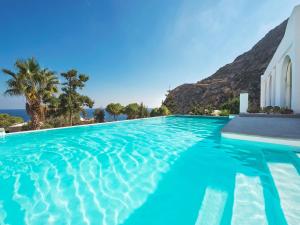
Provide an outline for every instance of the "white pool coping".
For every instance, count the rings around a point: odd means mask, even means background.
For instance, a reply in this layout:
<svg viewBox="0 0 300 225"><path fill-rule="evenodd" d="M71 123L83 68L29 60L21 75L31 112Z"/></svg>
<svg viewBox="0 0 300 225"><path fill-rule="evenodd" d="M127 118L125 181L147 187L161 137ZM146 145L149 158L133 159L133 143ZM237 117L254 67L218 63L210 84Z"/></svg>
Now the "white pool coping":
<svg viewBox="0 0 300 225"><path fill-rule="evenodd" d="M240 134L225 132L223 132L221 133L222 137L231 139L249 141L260 142L267 143L292 146L299 147L300 147L300 140L296 139L289 139L274 137L268 137L253 135Z"/></svg>

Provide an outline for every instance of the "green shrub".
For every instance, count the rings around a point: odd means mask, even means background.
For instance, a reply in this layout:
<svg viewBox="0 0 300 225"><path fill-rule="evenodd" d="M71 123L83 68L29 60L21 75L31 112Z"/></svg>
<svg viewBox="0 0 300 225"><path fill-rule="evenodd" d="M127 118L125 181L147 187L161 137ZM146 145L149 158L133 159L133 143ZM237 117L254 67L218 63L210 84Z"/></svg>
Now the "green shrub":
<svg viewBox="0 0 300 225"><path fill-rule="evenodd" d="M286 107L272 106L266 106L268 107L264 107L262 110L262 112L269 114L279 114L277 113L284 114L293 114L293 110Z"/></svg>
<svg viewBox="0 0 300 225"><path fill-rule="evenodd" d="M278 106L274 106L272 110L273 113L281 113L281 108Z"/></svg>
<svg viewBox="0 0 300 225"><path fill-rule="evenodd" d="M250 105L247 110L248 113L257 113L261 112L261 109L256 106Z"/></svg>
<svg viewBox="0 0 300 225"><path fill-rule="evenodd" d="M0 114L0 127L4 128L8 128L8 127L19 123L23 123L25 121L20 117L12 116L8 114Z"/></svg>
<svg viewBox="0 0 300 225"><path fill-rule="evenodd" d="M193 106L189 114L194 115L211 115L213 112L214 108L210 105L209 105L205 107L201 106L196 104L196 105Z"/></svg>
<svg viewBox="0 0 300 225"><path fill-rule="evenodd" d="M151 110L150 115L151 117L160 116L166 116L171 114L171 113L168 108L164 105L163 105L159 108L155 108Z"/></svg>
<svg viewBox="0 0 300 225"><path fill-rule="evenodd" d="M189 114L194 115L204 115L205 113L205 108L198 105L194 105L191 110Z"/></svg>
<svg viewBox="0 0 300 225"><path fill-rule="evenodd" d="M171 114L171 113L167 107L168 106L163 105L159 108L159 112L161 116L166 116Z"/></svg>
<svg viewBox="0 0 300 225"><path fill-rule="evenodd" d="M284 108L280 108L280 113L283 114L293 114L293 110L286 107L282 107Z"/></svg>
<svg viewBox="0 0 300 225"><path fill-rule="evenodd" d="M159 108L153 108L150 113L150 117L153 117L160 116Z"/></svg>
<svg viewBox="0 0 300 225"><path fill-rule="evenodd" d="M220 108L222 109L220 110L227 110L231 113L229 114L239 114L239 108L240 102L238 97L233 97L235 98L232 98L222 104Z"/></svg>
<svg viewBox="0 0 300 225"><path fill-rule="evenodd" d="M229 116L230 115L230 111L225 109L226 110L221 110L220 114L218 115L223 116Z"/></svg>
<svg viewBox="0 0 300 225"><path fill-rule="evenodd" d="M263 108L263 112L269 114L273 112L273 107L271 106L267 106Z"/></svg>
<svg viewBox="0 0 300 225"><path fill-rule="evenodd" d="M47 118L45 122L43 123L46 124L48 125L46 126L57 127L62 127L67 126L69 125L68 120L68 119L63 116L56 116L58 117L53 117ZM73 120L74 124L79 123L79 119L76 117L74 117Z"/></svg>

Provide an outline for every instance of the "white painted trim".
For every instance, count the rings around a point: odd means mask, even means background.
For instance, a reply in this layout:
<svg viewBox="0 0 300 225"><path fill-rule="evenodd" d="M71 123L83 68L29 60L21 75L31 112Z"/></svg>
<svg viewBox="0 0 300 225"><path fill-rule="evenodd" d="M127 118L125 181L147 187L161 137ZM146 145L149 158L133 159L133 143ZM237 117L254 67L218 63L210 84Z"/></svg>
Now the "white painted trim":
<svg viewBox="0 0 300 225"><path fill-rule="evenodd" d="M300 147L300 139L289 139L273 137L266 137L254 135L238 134L226 132L223 132L221 133L222 137L232 139L248 141L261 142L275 144L293 146Z"/></svg>
<svg viewBox="0 0 300 225"><path fill-rule="evenodd" d="M161 116L151 117L135 119L129 119L116 121L112 121L100 123L87 124L81 125L68 126L64 127L51 128L36 130L22 131L18 132L6 133L6 137L7 136L22 134L29 133L44 132L48 131L55 130L67 129L80 127L93 126L97 126L109 124L120 123L133 121L142 120L153 119L158 118L171 117L174 115L170 115L166 116Z"/></svg>
<svg viewBox="0 0 300 225"><path fill-rule="evenodd" d="M5 129L4 128L0 128L0 137L2 137L6 135Z"/></svg>
<svg viewBox="0 0 300 225"><path fill-rule="evenodd" d="M134 119L128 119L116 121L112 121L100 123L87 124L81 125L67 126L63 127L51 128L36 130L23 131L8 133L6 133L6 136L21 134L29 133L42 132L54 130L67 129L79 127L92 126L93 126L118 123L134 121L152 119L158 118L173 117L179 116L182 117L188 117L215 118L228 118L228 116L213 116L195 115L184 115L186 114L180 115L179 114L177 115L159 116L142 118Z"/></svg>
<svg viewBox="0 0 300 225"><path fill-rule="evenodd" d="M205 115L197 115L181 114L175 114L171 116L184 117L188 117L203 118L210 118L214 119L216 118L220 118L225 119L230 117L228 116L221 116Z"/></svg>

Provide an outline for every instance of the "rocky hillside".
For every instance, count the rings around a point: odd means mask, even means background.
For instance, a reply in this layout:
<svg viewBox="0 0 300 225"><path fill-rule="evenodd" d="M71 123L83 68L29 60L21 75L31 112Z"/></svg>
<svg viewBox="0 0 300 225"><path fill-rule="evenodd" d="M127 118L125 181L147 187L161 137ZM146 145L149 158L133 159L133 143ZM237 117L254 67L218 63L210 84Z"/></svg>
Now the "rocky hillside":
<svg viewBox="0 0 300 225"><path fill-rule="evenodd" d="M258 107L260 99L260 77L264 72L277 48L284 35L285 29L287 24L287 20L272 30L263 38L249 51L237 57L233 62L222 67L217 72L205 79L193 84L183 84L170 91L166 98L164 103L175 113L189 113L193 107L197 106L206 107L210 105L214 108L218 108L222 104L232 98L239 96L240 91L248 91L250 98L250 102L253 107Z"/></svg>

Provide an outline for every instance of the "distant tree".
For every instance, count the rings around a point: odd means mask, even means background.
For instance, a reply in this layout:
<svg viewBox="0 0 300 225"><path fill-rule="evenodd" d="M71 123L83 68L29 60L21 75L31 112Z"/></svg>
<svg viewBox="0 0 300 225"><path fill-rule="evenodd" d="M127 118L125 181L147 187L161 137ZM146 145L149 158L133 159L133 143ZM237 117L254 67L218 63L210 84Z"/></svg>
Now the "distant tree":
<svg viewBox="0 0 300 225"><path fill-rule="evenodd" d="M139 106L139 110L138 117L140 118L144 118L149 117L149 113L147 108L142 102Z"/></svg>
<svg viewBox="0 0 300 225"><path fill-rule="evenodd" d="M160 116L159 108L153 108L150 113L150 116L153 117Z"/></svg>
<svg viewBox="0 0 300 225"><path fill-rule="evenodd" d="M123 111L124 111L124 112L127 116L128 119L133 119L138 118L140 111L140 106L136 103L132 103L130 104L129 104L125 107Z"/></svg>
<svg viewBox="0 0 300 225"><path fill-rule="evenodd" d="M17 72L12 71L7 69L3 69L4 74L9 75L11 78L7 82L8 89L5 92L5 94L13 96L24 96L26 100L26 110L31 118L31 128L35 130L36 129L40 129L41 125L41 121L44 119L45 107L46 102L53 94L57 92L57 86L59 82L54 72L47 69L42 69L37 61L33 58L30 58L26 60L17 60L15 65Z"/></svg>
<svg viewBox="0 0 300 225"><path fill-rule="evenodd" d="M82 74L78 74L77 70L72 69L65 73L61 73L61 75L65 78L66 82L63 83L62 92L63 92L59 97L59 107L60 113L64 114L62 115L67 115L68 119L70 125L73 125L73 119L79 117L81 113L85 114L86 113L83 107L87 107L92 108L94 103L88 96L82 95L77 91L80 90L85 86L85 84L89 79L87 75Z"/></svg>
<svg viewBox="0 0 300 225"><path fill-rule="evenodd" d="M168 108L164 105L160 106L162 107L152 109L150 113L151 118L152 117L159 116L166 116L171 114L171 113Z"/></svg>
<svg viewBox="0 0 300 225"><path fill-rule="evenodd" d="M0 127L3 128L7 128L15 124L22 123L24 122L22 118L20 117L12 116L8 114L0 114Z"/></svg>
<svg viewBox="0 0 300 225"><path fill-rule="evenodd" d="M159 108L159 112L161 116L166 116L171 114L171 113L167 107L168 106L163 105Z"/></svg>
<svg viewBox="0 0 300 225"><path fill-rule="evenodd" d="M119 103L111 103L107 105L106 110L109 114L113 116L114 120L116 120L116 117L121 114L122 114L124 107Z"/></svg>
<svg viewBox="0 0 300 225"><path fill-rule="evenodd" d="M95 109L94 114L94 118L96 122L100 123L104 122L105 116L105 111L102 109Z"/></svg>

